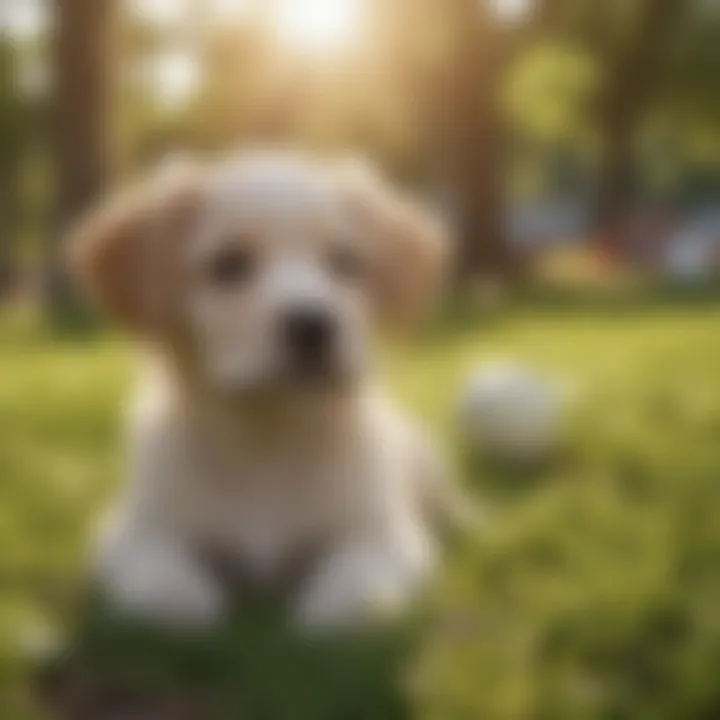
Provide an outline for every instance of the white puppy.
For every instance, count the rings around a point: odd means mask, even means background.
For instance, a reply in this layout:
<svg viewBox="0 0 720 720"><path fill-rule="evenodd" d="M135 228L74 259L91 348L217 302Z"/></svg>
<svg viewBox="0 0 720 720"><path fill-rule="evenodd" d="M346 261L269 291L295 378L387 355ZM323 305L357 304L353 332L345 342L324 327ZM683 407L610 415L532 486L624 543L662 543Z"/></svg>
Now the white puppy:
<svg viewBox="0 0 720 720"><path fill-rule="evenodd" d="M300 555L310 557L290 605L302 625L316 628L355 622L408 599L433 566L434 547L425 507L439 480L433 454L413 426L394 409L372 379L370 349L374 325L410 321L435 293L445 252L440 230L418 207L394 194L370 172L273 152L253 152L206 167L171 167L91 216L80 228L73 255L79 273L106 307L148 347L150 363L133 413L130 448L129 486L112 515L99 556L99 578L112 603L121 610L181 626L204 625L219 618L229 603L225 590L208 558L216 554L235 564L252 583L269 588L279 584Z"/></svg>

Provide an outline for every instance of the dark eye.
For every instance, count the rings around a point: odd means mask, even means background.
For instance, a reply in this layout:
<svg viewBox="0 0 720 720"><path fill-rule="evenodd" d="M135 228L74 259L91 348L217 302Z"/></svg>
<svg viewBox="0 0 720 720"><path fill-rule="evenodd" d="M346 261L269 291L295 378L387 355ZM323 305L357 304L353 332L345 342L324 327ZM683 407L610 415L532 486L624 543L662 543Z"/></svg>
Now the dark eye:
<svg viewBox="0 0 720 720"><path fill-rule="evenodd" d="M223 287L235 285L246 282L251 279L256 268L256 260L249 248L231 248L223 251L214 257L210 262L208 268L208 275L212 282Z"/></svg>
<svg viewBox="0 0 720 720"><path fill-rule="evenodd" d="M331 251L329 258L329 264L334 275L343 280L354 281L362 279L366 272L366 261L359 251L351 247L344 246L335 248Z"/></svg>

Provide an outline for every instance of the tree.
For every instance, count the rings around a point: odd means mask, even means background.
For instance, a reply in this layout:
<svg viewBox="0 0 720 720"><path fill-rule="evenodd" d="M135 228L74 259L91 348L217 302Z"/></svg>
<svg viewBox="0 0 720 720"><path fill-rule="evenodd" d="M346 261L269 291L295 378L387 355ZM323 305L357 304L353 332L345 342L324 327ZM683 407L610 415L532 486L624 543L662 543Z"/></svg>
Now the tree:
<svg viewBox="0 0 720 720"><path fill-rule="evenodd" d="M75 305L71 286L63 268L62 243L69 227L106 188L111 174L112 122L116 46L115 39L119 19L117 0L56 0L51 59L55 72L53 92L53 155L55 170L55 203L54 224L48 256L48 295L54 317L59 318Z"/></svg>
<svg viewBox="0 0 720 720"><path fill-rule="evenodd" d="M637 194L639 183L639 166L638 145L639 135L663 85L668 69L667 57L679 19L692 3L681 0L608 0L602 3L595 0L536 0L537 16L543 35L548 39L582 50L591 58L598 72L599 82L594 120L598 144L598 158L595 200L595 222L601 240L610 246L618 245L621 224Z"/></svg>
<svg viewBox="0 0 720 720"><path fill-rule="evenodd" d="M17 257L20 211L20 196L21 154L23 142L23 103L18 93L16 81L17 75L16 53L9 37L0 35L0 295L12 285L17 273Z"/></svg>
<svg viewBox="0 0 720 720"><path fill-rule="evenodd" d="M378 32L389 74L400 78L414 111L408 119L413 125L423 125L423 152L430 157L425 166L449 198L458 249L457 275L461 281L479 275L507 275L511 257L504 233L505 201L505 127L501 98L508 62L513 53L512 30L499 23L492 0L395 0L391 4L377 0Z"/></svg>
<svg viewBox="0 0 720 720"><path fill-rule="evenodd" d="M615 46L605 45L603 74L604 78L599 99L599 123L600 157L596 203L597 224L604 238L611 246L616 244L618 228L629 207L636 189L636 143L639 129L662 74L662 61L678 12L683 8L683 0L643 0L623 42Z"/></svg>
<svg viewBox="0 0 720 720"><path fill-rule="evenodd" d="M508 37L493 15L488 3L479 3L475 0L454 0L453 9L452 36L457 44L449 65L444 104L446 115L440 127L445 143L446 156L456 218L459 244L459 274L461 278L472 278L481 275L507 275L510 263L510 253L504 230L506 209L506 126L503 118L501 96L510 54Z"/></svg>

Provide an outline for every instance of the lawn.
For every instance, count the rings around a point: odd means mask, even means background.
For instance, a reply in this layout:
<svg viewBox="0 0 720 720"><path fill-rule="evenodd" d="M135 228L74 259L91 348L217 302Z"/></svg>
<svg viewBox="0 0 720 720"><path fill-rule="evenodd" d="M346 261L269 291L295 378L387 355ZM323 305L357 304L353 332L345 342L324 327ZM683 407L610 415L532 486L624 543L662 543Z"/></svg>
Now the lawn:
<svg viewBox="0 0 720 720"><path fill-rule="evenodd" d="M15 318L0 319L0 718L30 719L26 695L36 664L32 657L50 628L63 628L72 635L70 664L85 674L100 667L117 682L114 702L136 702L164 692L176 708L203 705L192 717L248 718L252 720L461 720L602 719L703 720L720 716L720 301L575 307L526 303L491 317L455 316L409 348L391 352L387 364L398 395L441 435L466 485L488 510L489 524L484 539L455 538L448 544L448 563L418 618L380 637L303 644L260 608L208 638L181 641L106 622L78 609L88 530L120 474L121 406L132 376L129 350L120 340L102 335L92 340L57 340ZM568 424L566 444L553 461L532 470L495 466L462 450L453 424L458 388L474 362L499 355L515 355L573 383L580 401Z"/></svg>

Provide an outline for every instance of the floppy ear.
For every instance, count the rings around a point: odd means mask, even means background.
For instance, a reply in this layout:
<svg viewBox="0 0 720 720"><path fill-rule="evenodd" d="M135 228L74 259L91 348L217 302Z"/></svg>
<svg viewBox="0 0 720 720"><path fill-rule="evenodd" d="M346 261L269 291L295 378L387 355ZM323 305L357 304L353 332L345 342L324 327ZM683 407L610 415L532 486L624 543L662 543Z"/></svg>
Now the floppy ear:
<svg viewBox="0 0 720 720"><path fill-rule="evenodd" d="M70 238L69 259L73 273L99 304L128 328L143 334L156 334L164 328L172 311L172 299L177 289L179 245L193 220L199 199L199 170L188 163L175 163L161 168L149 179L109 200L82 220Z"/></svg>
<svg viewBox="0 0 720 720"><path fill-rule="evenodd" d="M344 164L341 173L355 221L372 245L373 264L372 281L380 318L395 326L406 326L414 324L425 315L439 295L445 278L450 249L446 229L441 221L425 208L392 188L370 167L362 163L353 162Z"/></svg>

